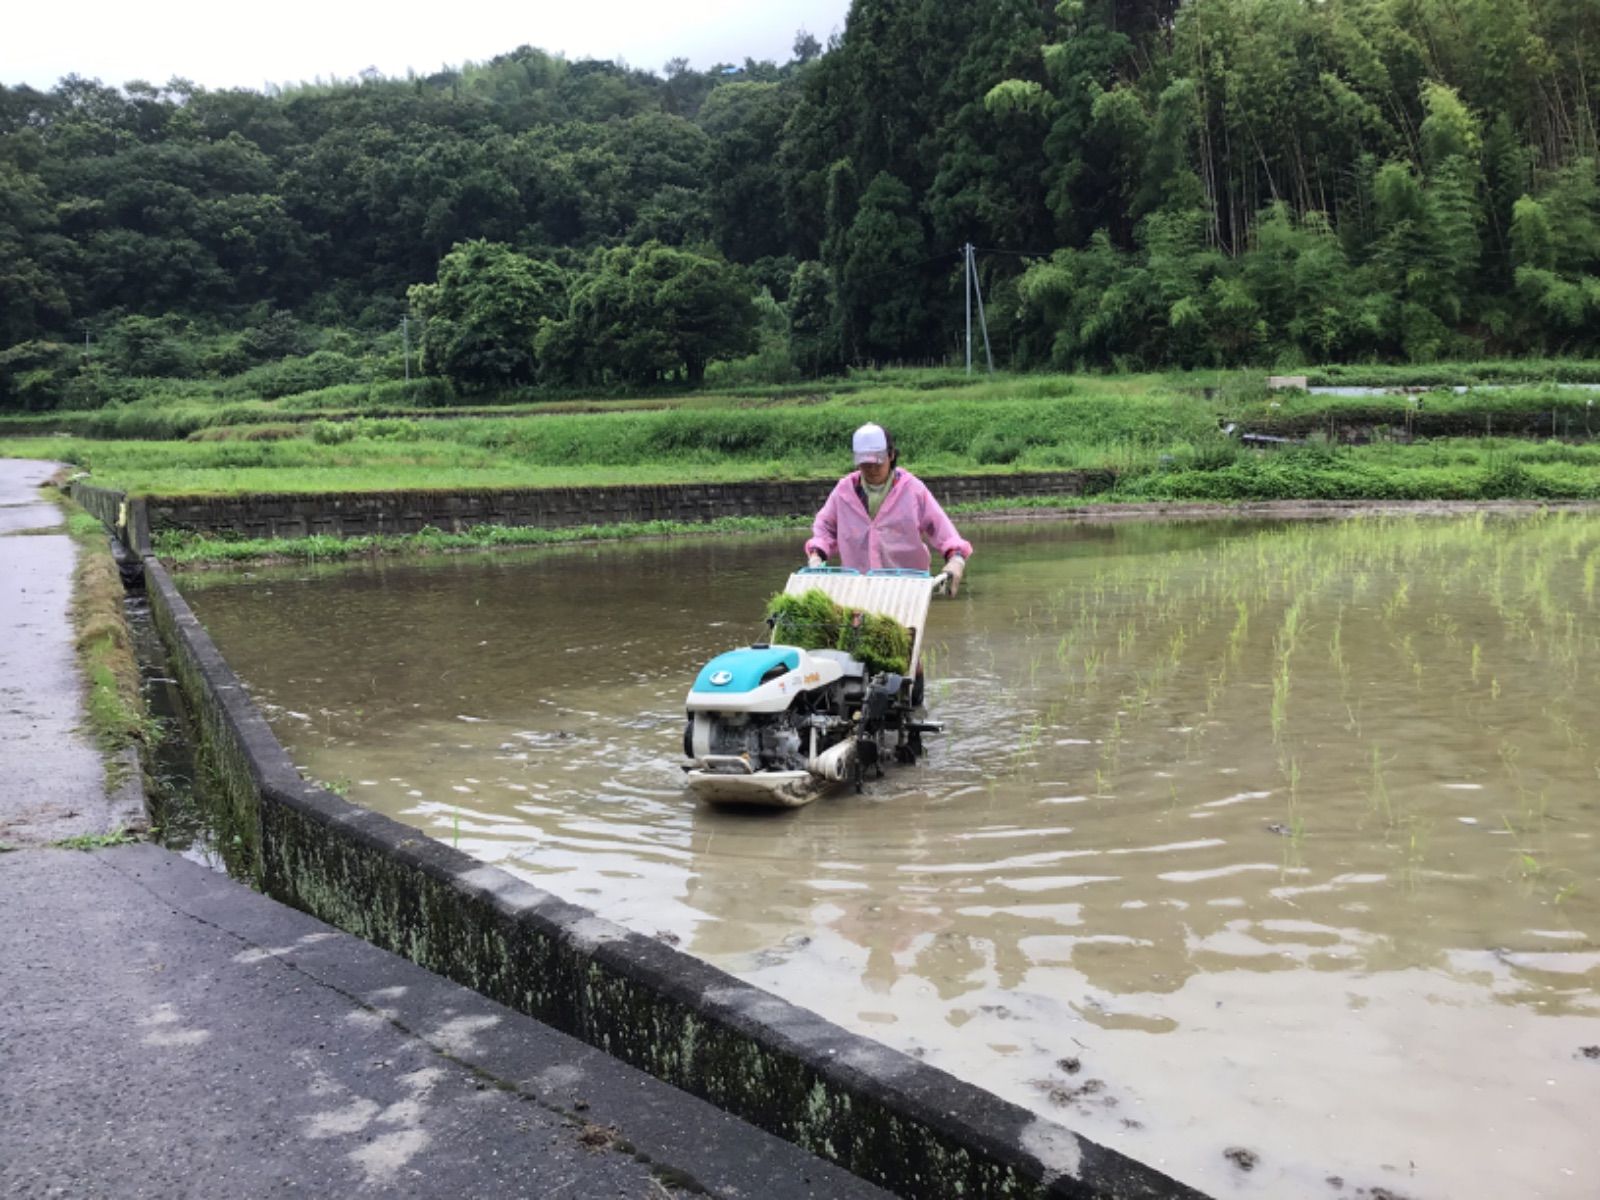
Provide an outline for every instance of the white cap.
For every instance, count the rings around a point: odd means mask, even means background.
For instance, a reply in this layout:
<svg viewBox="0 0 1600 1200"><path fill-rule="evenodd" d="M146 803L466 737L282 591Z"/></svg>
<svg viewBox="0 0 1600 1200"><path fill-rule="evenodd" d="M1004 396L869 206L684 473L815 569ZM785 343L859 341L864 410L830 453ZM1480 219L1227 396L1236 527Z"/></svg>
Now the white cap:
<svg viewBox="0 0 1600 1200"><path fill-rule="evenodd" d="M886 432L880 425L868 423L858 428L853 435L853 448L854 460L857 464L868 463L882 463L888 461L888 441Z"/></svg>

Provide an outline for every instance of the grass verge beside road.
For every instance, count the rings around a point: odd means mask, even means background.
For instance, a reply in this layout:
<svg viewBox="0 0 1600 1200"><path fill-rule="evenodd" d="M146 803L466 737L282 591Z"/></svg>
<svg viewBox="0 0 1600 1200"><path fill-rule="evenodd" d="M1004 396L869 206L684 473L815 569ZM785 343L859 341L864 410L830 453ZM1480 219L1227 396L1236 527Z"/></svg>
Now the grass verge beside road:
<svg viewBox="0 0 1600 1200"><path fill-rule="evenodd" d="M57 499L67 518L68 531L78 548L72 615L76 649L86 684L86 725L101 749L109 755L146 741L148 730L137 665L123 607L124 590L118 569L108 548L106 532L100 522L62 494Z"/></svg>

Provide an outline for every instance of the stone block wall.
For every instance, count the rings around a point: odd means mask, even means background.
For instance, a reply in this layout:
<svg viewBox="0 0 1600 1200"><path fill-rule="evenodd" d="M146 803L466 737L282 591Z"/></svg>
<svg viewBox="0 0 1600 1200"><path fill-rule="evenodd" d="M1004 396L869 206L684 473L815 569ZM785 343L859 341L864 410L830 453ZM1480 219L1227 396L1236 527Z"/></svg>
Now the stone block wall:
<svg viewBox="0 0 1600 1200"><path fill-rule="evenodd" d="M833 482L757 482L739 483L487 490L462 492L408 491L338 494L264 494L234 497L147 497L149 527L259 538L413 533L428 527L456 533L478 525L532 526L554 528L670 520L694 523L729 516L808 516L818 511ZM983 500L1040 496L1077 496L1103 488L1110 479L1106 472L1055 472L1020 475L958 476L927 481L945 506Z"/></svg>

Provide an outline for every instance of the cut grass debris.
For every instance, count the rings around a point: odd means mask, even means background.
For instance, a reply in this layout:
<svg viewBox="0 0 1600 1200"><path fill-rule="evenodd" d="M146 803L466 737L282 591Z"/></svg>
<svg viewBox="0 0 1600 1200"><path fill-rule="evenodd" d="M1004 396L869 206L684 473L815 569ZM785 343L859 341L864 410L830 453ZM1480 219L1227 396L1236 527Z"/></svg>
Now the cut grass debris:
<svg viewBox="0 0 1600 1200"><path fill-rule="evenodd" d="M87 834L61 839L50 844L56 848L91 851L133 843L139 840L135 834L126 830L119 830L104 834Z"/></svg>

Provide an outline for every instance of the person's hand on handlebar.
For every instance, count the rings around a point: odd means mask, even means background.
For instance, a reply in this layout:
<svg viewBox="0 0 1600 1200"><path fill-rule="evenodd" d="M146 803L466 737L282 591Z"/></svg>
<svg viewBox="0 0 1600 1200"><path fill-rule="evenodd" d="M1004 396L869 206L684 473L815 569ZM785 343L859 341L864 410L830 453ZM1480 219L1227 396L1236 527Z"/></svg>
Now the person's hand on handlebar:
<svg viewBox="0 0 1600 1200"><path fill-rule="evenodd" d="M959 554L951 554L947 559L944 565L944 571L949 576L948 593L952 598L956 595L963 576L966 563L964 557Z"/></svg>

